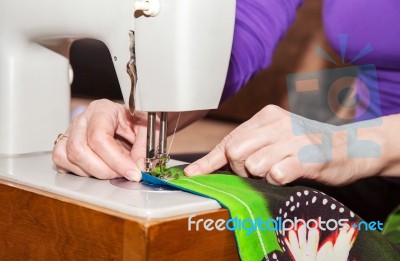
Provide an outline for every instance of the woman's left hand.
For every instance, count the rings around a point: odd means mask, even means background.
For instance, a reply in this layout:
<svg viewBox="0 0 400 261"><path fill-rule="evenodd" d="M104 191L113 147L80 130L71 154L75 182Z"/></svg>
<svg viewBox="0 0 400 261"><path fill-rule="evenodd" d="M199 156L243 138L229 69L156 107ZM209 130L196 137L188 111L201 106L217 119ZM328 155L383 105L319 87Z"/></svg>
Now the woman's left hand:
<svg viewBox="0 0 400 261"><path fill-rule="evenodd" d="M350 183L358 179L379 173L384 168L386 161L382 149L382 138L380 126L361 129L353 128L339 127L314 121L295 115L276 106L268 105L249 120L238 127L224 138L209 154L188 166L184 172L189 176L210 173L228 164L235 173L244 177L259 177L264 178L270 183L278 185L286 184L300 178L312 179L329 185L338 185ZM349 157L349 150L361 152L364 148L362 144L353 144L349 142L350 130L355 130L356 135L355 140L368 140L377 146L367 147L375 151L371 152L372 157Z"/></svg>

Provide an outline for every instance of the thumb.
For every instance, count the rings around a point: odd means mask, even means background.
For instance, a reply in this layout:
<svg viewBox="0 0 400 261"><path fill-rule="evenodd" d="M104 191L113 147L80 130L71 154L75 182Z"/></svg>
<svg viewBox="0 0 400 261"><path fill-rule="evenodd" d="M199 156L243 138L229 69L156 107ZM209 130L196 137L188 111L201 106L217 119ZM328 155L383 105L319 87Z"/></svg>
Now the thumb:
<svg viewBox="0 0 400 261"><path fill-rule="evenodd" d="M229 140L226 136L214 149L210 151L207 155L191 164L184 169L185 175L191 176L203 174L208 174L224 166L229 162L225 154L225 150L226 144Z"/></svg>

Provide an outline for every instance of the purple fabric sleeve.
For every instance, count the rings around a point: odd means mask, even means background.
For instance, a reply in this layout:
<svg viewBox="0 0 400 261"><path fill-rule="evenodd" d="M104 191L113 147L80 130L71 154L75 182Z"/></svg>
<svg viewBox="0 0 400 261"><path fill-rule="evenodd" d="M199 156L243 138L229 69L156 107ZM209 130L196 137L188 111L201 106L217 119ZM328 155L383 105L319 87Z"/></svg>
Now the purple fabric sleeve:
<svg viewBox="0 0 400 261"><path fill-rule="evenodd" d="M225 101L228 97L237 93L243 85L249 81L254 75L264 68L270 65L274 51L279 41L293 22L297 9L304 0L237 0L236 15L233 44L231 58L225 86L221 101Z"/></svg>
<svg viewBox="0 0 400 261"><path fill-rule="evenodd" d="M400 9L400 0L384 0L386 1L372 0L368 1L362 0L325 0L324 3L323 13L325 32L328 39L334 50L339 54L341 53L339 35L347 35L348 37L343 54L346 61L351 61L357 57L367 45L370 45L372 51L367 53L353 63L356 65L372 64L376 66L377 81L379 94L379 98L375 99L369 99L368 96L359 89L360 106L369 104L369 112L367 116L358 120L364 120L376 117L400 113L400 25L400 17L399 13Z"/></svg>

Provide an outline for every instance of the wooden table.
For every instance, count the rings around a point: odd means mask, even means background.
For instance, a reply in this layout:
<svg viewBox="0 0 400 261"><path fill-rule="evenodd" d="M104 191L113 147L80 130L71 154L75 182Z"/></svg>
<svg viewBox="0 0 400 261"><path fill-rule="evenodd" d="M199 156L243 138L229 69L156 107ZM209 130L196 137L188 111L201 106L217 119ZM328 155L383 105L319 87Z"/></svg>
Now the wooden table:
<svg viewBox="0 0 400 261"><path fill-rule="evenodd" d="M5 181L0 179L0 260L11 261L24 260L121 260L239 260L233 233L229 231L208 231L204 230L194 231L188 231L187 216L183 216L166 219L149 219L138 218L57 195ZM205 213L196 213L196 218L229 219L229 214L225 208Z"/></svg>

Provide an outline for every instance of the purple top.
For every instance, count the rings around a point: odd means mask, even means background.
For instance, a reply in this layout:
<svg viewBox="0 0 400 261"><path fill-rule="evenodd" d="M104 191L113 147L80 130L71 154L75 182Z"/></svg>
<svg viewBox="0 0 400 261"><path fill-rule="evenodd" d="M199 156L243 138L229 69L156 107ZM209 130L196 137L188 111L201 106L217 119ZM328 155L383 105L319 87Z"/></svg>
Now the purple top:
<svg viewBox="0 0 400 261"><path fill-rule="evenodd" d="M358 65L375 64L380 101L372 100L370 105L371 117L400 113L400 0L387 0L383 1L373 0L324 0L323 19L327 37L335 51L340 55L339 35L348 35L345 57L347 61L353 60L366 45L370 44L373 50L352 64ZM297 9L301 4L303 0L237 0L236 22L232 54L227 78L222 100L234 94L259 71L269 66L276 46L291 24L294 19ZM360 104L366 103L368 98L360 89Z"/></svg>
<svg viewBox="0 0 400 261"><path fill-rule="evenodd" d="M297 9L303 0L236 0L236 17L232 50L228 73L224 90L221 101L223 101L230 96L237 93L243 85L249 81L254 75L271 64L273 53L279 41L292 23L296 14Z"/></svg>

